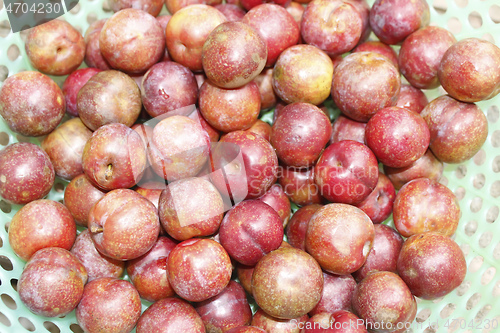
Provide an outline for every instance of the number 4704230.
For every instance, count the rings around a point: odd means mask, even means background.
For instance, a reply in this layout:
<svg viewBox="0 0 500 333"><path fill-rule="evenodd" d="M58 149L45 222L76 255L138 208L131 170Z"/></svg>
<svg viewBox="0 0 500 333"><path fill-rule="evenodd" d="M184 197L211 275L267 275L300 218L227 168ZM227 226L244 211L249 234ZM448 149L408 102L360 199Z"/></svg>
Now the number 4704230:
<svg viewBox="0 0 500 333"><path fill-rule="evenodd" d="M489 320L491 319L473 320L467 321L463 318L458 318L454 319L449 319L444 323L444 327L454 329L472 329L470 330L497 329L499 326L499 321L496 319Z"/></svg>
<svg viewBox="0 0 500 333"><path fill-rule="evenodd" d="M59 13L63 13L64 9L61 3L41 2L30 4L23 2L15 2L6 4L6 10L8 13L12 13L16 15L32 13L30 14L44 14Z"/></svg>

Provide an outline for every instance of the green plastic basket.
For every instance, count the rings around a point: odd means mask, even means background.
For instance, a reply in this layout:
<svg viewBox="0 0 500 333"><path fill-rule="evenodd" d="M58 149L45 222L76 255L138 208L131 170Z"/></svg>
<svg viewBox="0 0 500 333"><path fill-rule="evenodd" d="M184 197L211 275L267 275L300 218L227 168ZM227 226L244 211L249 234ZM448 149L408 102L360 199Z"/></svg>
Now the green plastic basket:
<svg viewBox="0 0 500 333"><path fill-rule="evenodd" d="M416 320L408 332L430 333L435 332L500 332L500 240L499 236L500 180L500 124L499 117L500 95L491 100L477 103L487 116L489 127L488 139L478 154L468 162L460 165L446 165L441 182L449 187L459 199L462 212L460 224L454 238L461 247L467 259L468 270L464 283L450 294L435 301L419 301ZM16 284L26 263L16 256L9 245L7 230L9 222L20 207L0 200L0 332L81 332L73 312L63 318L46 318L34 315L23 305L16 291ZM500 0L428 0L431 11L431 24L441 26L453 32L458 39L473 37L484 38L500 46ZM24 48L25 32L11 33L3 1L0 0L0 86L7 76L32 68L27 59ZM105 0L81 0L78 5L62 17L84 33L90 23L98 19L111 16L111 12ZM17 141L30 141L38 144L40 139L26 138L10 131L4 122L0 119L0 149ZM53 200L62 201L63 193L66 182L58 179L48 197ZM425 92L431 100L443 93L442 88ZM60 85L65 77L53 77ZM143 308L150 304L144 301ZM370 5L375 1L369 0Z"/></svg>

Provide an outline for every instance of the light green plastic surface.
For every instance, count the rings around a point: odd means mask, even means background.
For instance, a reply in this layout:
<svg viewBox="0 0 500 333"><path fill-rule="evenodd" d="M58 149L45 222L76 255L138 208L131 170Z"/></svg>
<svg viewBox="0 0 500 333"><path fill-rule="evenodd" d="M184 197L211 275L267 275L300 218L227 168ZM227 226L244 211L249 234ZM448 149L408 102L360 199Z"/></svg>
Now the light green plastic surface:
<svg viewBox="0 0 500 333"><path fill-rule="evenodd" d="M500 332L500 232L499 228L500 188L500 122L499 117L500 95L491 100L477 103L487 116L489 123L489 134L486 142L480 152L469 162L459 165L446 165L442 182L450 188L459 198L462 214L460 224L454 237L466 255L468 270L464 283L459 288L443 298L435 301L419 301L416 320L409 332L429 333L436 332ZM0 200L0 260L3 265L0 269L0 332L49 332L48 328L56 325L61 332L81 332L76 323L74 312L63 318L45 318L34 315L22 304L12 282L19 278L25 263L14 254L9 245L5 226L21 206L11 206ZM452 30L455 25L461 25L461 31L454 34L458 40L469 37L486 38L500 46L500 24L494 22L489 14L494 12L492 6L500 6L500 0L428 0L430 6L432 24ZM32 69L26 57L23 39L27 32L12 34L1 28L8 24L5 8L0 0L0 84L6 78L1 76L7 68L9 75L25 70ZM93 19L108 17L113 13L103 10L103 0L80 0L80 4L63 18L84 32ZM8 129L3 120L0 120L0 149L11 143L27 139L14 134ZM64 181L57 180L55 188L49 193L49 199L62 200ZM469 22L469 16L473 11L482 18L482 25L475 29ZM20 52L19 58L11 59L7 56L8 49L17 46ZM444 92L437 89L426 93L431 100ZM485 329L488 319L492 324L496 320L498 328ZM6 257L12 264L12 270L4 264ZM64 78L54 78L60 84ZM371 5L375 0L367 0ZM144 302L143 309L149 304Z"/></svg>

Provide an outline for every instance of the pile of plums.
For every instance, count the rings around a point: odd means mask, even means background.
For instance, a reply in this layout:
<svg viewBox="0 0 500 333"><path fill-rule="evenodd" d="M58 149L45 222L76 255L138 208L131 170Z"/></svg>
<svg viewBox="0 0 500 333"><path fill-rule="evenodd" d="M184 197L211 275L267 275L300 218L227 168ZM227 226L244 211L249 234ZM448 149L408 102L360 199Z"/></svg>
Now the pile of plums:
<svg viewBox="0 0 500 333"><path fill-rule="evenodd" d="M491 98L500 92L500 48L476 37L458 41L446 29L429 25L429 6L424 0L377 0L370 9L365 0L262 1L258 0L206 1L165 0L171 15L157 16L163 7L163 0L110 0L113 16L93 22L83 36L66 21L54 20L31 29L26 39L26 53L35 71L18 72L5 80L0 92L0 113L12 132L41 139L41 147L31 143L12 143L0 151L0 195L5 202L22 205L9 224L9 246L26 264L17 286L21 301L36 315L61 318L75 309L77 322L85 332L182 332L288 332L402 332L410 327L417 313L416 297L430 301L448 294L463 282L466 272L465 256L453 239L461 214L456 195L440 182L444 163L462 163L476 155L488 135L487 118L475 102ZM45 199L57 177L67 181L63 203ZM429 102L422 90L441 86L449 93ZM62 89L47 75L68 75ZM274 110L270 123L258 118ZM395 228L382 224L392 214ZM332 104L341 112L333 120ZM379 40L368 40L372 31ZM141 303L150 305L142 314Z"/></svg>

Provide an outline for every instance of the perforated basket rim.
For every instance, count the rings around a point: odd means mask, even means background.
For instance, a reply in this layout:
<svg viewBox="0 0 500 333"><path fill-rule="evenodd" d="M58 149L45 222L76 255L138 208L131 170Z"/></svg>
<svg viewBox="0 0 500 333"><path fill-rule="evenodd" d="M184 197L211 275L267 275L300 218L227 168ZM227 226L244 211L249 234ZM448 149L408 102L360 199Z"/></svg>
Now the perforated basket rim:
<svg viewBox="0 0 500 333"><path fill-rule="evenodd" d="M462 212L461 220L454 238L461 247L466 257L468 270L464 283L456 290L441 299L433 301L419 301L417 319L409 331L421 333L442 332L500 332L500 239L497 233L500 189L500 124L499 117L500 95L493 99L477 103L487 116L489 123L489 132L487 140L479 153L468 162L458 165L446 165L442 181L458 196ZM5 226L21 206L13 205L10 211L4 204L0 204L0 222L3 226L0 230L0 257L8 258L12 265L12 270L8 271L0 265L0 332L19 332L28 331L18 318L26 318L34 328L34 332L49 332L44 323L53 323L63 332L79 332L74 326L77 322L73 312L63 318L46 318L34 315L22 303L11 282L20 276L25 263L14 254L9 245ZM500 45L500 24L493 22L489 12L491 7L500 5L499 0L427 0L431 11L431 24L450 29L461 24L461 31L455 34L457 40L470 37L486 38ZM21 71L32 69L25 55L23 37L27 32L0 35L0 76L3 65L10 75ZM108 17L113 13L103 10L106 0L81 0L76 8L62 17L85 32L89 25L88 14L93 13L92 20ZM0 123L0 148L18 141L27 139L14 134L1 118ZM62 200L65 182L58 179L48 198L58 201ZM470 23L469 15L474 12L482 18L482 27L476 28ZM7 16L2 0L0 0L0 26L6 24ZM16 59L9 59L7 52L10 47L17 47L20 54ZM442 88L425 92L430 100L442 94ZM487 320L496 320L499 328L486 330ZM60 85L65 77L53 77ZM6 319L10 322L10 326L5 326L2 322ZM28 139L34 143L39 143L39 139ZM151 303L143 302L143 310ZM428 327L437 322L438 327ZM376 0L367 0L370 5ZM16 308L11 308L13 300ZM393 223L389 219L386 223Z"/></svg>

